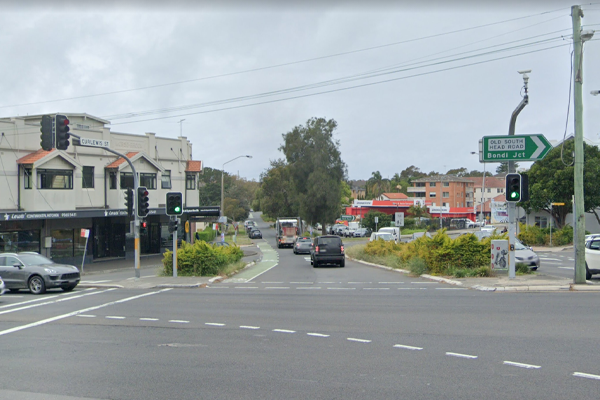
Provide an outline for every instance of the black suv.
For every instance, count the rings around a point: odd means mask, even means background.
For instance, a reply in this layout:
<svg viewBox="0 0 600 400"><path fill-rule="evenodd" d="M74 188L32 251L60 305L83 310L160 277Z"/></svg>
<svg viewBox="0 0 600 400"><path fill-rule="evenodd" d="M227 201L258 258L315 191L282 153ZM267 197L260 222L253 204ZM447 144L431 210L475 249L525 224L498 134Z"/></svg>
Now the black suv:
<svg viewBox="0 0 600 400"><path fill-rule="evenodd" d="M313 245L311 249L311 263L315 269L316 268L325 264L337 264L341 267L345 267L345 259L344 248L342 240L339 236L331 235L327 235L325 236L320 236L314 239Z"/></svg>

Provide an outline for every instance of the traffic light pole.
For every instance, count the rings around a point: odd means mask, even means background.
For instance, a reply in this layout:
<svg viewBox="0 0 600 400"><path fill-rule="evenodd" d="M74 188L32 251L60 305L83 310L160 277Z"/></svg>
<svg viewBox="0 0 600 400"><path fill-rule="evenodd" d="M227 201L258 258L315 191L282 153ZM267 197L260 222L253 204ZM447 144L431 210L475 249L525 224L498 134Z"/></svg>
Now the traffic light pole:
<svg viewBox="0 0 600 400"><path fill-rule="evenodd" d="M173 237L172 265L173 273L173 277L177 277L177 249L178 231L176 230L172 233ZM177 216L171 216L171 219L177 221Z"/></svg>
<svg viewBox="0 0 600 400"><path fill-rule="evenodd" d="M135 259L134 257L135 278L140 278L140 221L139 217L135 211L134 214L134 239ZM138 194L137 192L139 185L138 177L136 171L132 162L126 155L116 151L107 147L99 147L124 159L129 165L131 169L133 174L134 186L134 193ZM70 136L80 139L80 136L75 134L70 133ZM134 202L134 208L138 209L136 202Z"/></svg>

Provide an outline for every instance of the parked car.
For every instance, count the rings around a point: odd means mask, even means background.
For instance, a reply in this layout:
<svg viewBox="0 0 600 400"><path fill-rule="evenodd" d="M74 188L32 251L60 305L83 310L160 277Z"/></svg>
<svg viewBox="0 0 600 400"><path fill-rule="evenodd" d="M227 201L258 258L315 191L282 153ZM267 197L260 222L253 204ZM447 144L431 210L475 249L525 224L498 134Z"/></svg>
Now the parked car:
<svg viewBox="0 0 600 400"><path fill-rule="evenodd" d="M485 225L480 228L481 232L482 231L494 233L495 232L499 232L498 228L496 226L490 225Z"/></svg>
<svg viewBox="0 0 600 400"><path fill-rule="evenodd" d="M519 263L523 263L529 266L531 270L537 270L540 266L540 259L538 255L533 251L531 247L526 246L522 243L519 240L515 239L515 264Z"/></svg>
<svg viewBox="0 0 600 400"><path fill-rule="evenodd" d="M467 223L467 228L476 228L484 226L482 221L471 221Z"/></svg>
<svg viewBox="0 0 600 400"><path fill-rule="evenodd" d="M219 246L228 247L230 246L230 243L226 242L218 241L213 242L211 243L215 246Z"/></svg>
<svg viewBox="0 0 600 400"><path fill-rule="evenodd" d="M6 290L6 288L4 283L1 277L0 278L0 296L4 294Z"/></svg>
<svg viewBox="0 0 600 400"><path fill-rule="evenodd" d="M384 227L379 229L378 233L390 233L393 237L393 239L397 242L399 242L401 237L401 232L399 227Z"/></svg>
<svg viewBox="0 0 600 400"><path fill-rule="evenodd" d="M367 228L358 228L354 233L354 237L365 237L370 236L371 231Z"/></svg>
<svg viewBox="0 0 600 400"><path fill-rule="evenodd" d="M314 239L311 254L311 263L314 268L327 264L336 264L341 267L345 267L345 258L344 247L341 237L334 235L328 235L324 236L320 236Z"/></svg>
<svg viewBox="0 0 600 400"><path fill-rule="evenodd" d="M43 294L47 289L56 288L60 288L65 291L72 291L78 284L80 280L80 273L77 267L70 265L53 263L53 261L39 254L31 252L24 252L20 253L4 253L0 254L0 274L3 278L6 288L12 291L17 291L21 289L29 289L32 294Z"/></svg>
<svg viewBox="0 0 600 400"><path fill-rule="evenodd" d="M585 250L586 272L586 280L591 279L593 275L600 274L600 237L592 238L585 243Z"/></svg>
<svg viewBox="0 0 600 400"><path fill-rule="evenodd" d="M369 241L382 240L388 241L392 241L396 242L392 234L387 232L373 232L370 237Z"/></svg>
<svg viewBox="0 0 600 400"><path fill-rule="evenodd" d="M262 239L262 234L260 230L259 229L255 229L251 231L249 237L252 239Z"/></svg>
<svg viewBox="0 0 600 400"><path fill-rule="evenodd" d="M312 243L312 239L309 237L299 237L294 245L293 250L294 254L309 254L311 253Z"/></svg>

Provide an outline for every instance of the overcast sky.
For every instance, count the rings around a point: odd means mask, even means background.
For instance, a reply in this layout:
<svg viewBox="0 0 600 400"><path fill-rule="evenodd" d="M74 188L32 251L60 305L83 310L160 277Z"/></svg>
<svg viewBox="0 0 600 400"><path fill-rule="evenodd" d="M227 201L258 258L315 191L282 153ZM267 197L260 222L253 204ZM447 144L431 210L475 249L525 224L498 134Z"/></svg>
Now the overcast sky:
<svg viewBox="0 0 600 400"><path fill-rule="evenodd" d="M0 94L0 116L52 113L85 113L110 120L112 131L140 134L151 132L164 137L186 136L193 144L193 159L202 160L205 166L220 169L224 163L240 155L251 154L253 159L239 159L225 165L225 170L249 179L258 179L273 160L284 156L278 150L283 134L315 116L338 121L337 136L350 179L368 179L375 170L387 178L413 164L425 172L463 167L484 170L474 152L483 136L507 134L510 116L521 100L523 80L517 71L531 69L529 85L530 104L521 112L516 124L516 134L542 133L550 140L562 140L570 101L571 112L566 130L568 136L574 131L572 99L569 95L572 41L571 1L505 1L482 7L479 2L429 2L415 8L410 2L382 1L361 6L340 2L294 2L286 8L267 2L165 2L166 6L141 2L104 2L81 8L81 2L8 2L0 16ZM584 135L594 141L600 140L600 96L593 97L589 91L600 89L600 2L584 5L583 29L599 30L584 47L583 77ZM494 170L498 164L488 164L487 171Z"/></svg>

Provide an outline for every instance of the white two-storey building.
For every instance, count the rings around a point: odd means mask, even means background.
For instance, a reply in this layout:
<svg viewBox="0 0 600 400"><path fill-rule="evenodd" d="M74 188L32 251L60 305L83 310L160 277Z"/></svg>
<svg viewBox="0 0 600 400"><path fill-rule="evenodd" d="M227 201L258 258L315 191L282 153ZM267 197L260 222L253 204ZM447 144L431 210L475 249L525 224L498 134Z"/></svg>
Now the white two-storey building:
<svg viewBox="0 0 600 400"><path fill-rule="evenodd" d="M87 248L88 260L115 257L133 257L133 235L130 231L130 218L126 215L125 190L133 185L133 173L128 163L123 159L101 148L76 146L72 143L66 151L57 150L45 151L40 148L40 123L42 115L0 118L0 252L15 251L36 251L60 261L81 262L86 242L81 230L90 230ZM141 253L160 253L172 243L167 227L169 222L164 209L166 193L171 191L182 192L184 201L184 212L182 224L205 211L199 208L198 177L202 169L202 162L192 160L192 145L186 137L170 138L157 137L153 132L140 135L111 132L108 121L85 114L68 114L71 132L85 138L108 141L110 148L124 154L132 161L139 178L139 185L148 187L150 202L150 211L141 230Z"/></svg>

